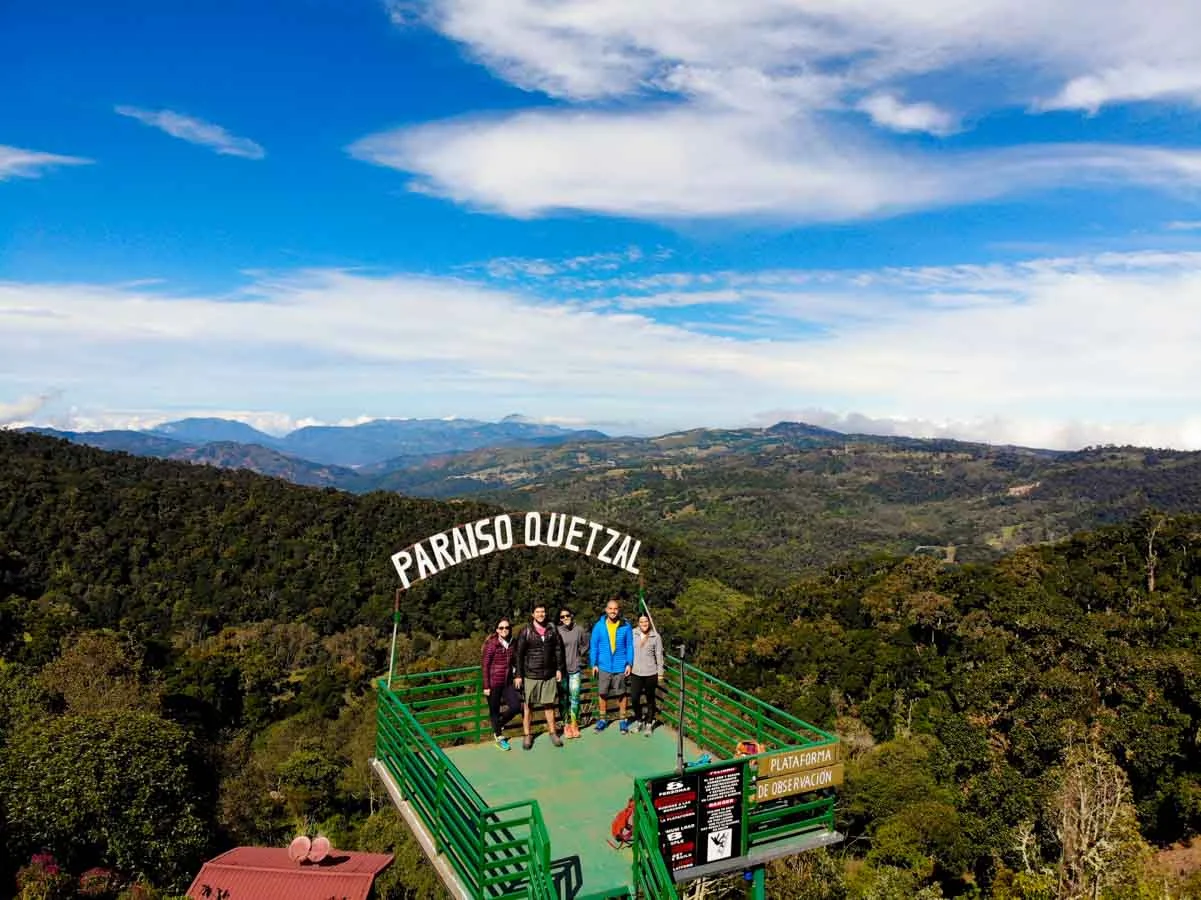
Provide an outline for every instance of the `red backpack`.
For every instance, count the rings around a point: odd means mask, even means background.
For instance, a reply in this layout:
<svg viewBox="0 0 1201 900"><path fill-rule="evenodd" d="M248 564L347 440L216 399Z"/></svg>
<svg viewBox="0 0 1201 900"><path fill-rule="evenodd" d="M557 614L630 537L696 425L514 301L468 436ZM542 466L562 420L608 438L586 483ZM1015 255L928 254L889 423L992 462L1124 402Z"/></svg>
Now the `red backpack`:
<svg viewBox="0 0 1201 900"><path fill-rule="evenodd" d="M613 819L611 825L611 832L612 838L609 842L615 849L619 849L632 843L633 831L633 816L635 804L634 799L630 798L626 806Z"/></svg>

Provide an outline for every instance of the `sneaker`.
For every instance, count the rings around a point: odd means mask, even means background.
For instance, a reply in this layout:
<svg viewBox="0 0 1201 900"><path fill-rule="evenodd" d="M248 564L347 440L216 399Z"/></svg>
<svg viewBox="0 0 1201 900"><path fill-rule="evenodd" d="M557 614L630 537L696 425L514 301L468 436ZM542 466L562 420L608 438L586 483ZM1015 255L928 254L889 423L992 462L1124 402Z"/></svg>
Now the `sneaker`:
<svg viewBox="0 0 1201 900"><path fill-rule="evenodd" d="M508 751L512 748L507 738L503 736L495 736L494 739L496 746L501 750Z"/></svg>
<svg viewBox="0 0 1201 900"><path fill-rule="evenodd" d="M524 736L523 743L523 749L527 751L532 749L534 740L532 735L528 734Z"/></svg>
<svg viewBox="0 0 1201 900"><path fill-rule="evenodd" d="M654 722L649 722L644 724L643 729L643 734L647 737L651 737L653 733L654 727Z"/></svg>
<svg viewBox="0 0 1201 900"><path fill-rule="evenodd" d="M604 719L599 719L595 725L595 731L600 732L604 730L607 726L607 721Z"/></svg>
<svg viewBox="0 0 1201 900"><path fill-rule="evenodd" d="M634 733L637 733L641 731L642 727L642 723L640 721L636 721L630 726L630 730Z"/></svg>
<svg viewBox="0 0 1201 900"><path fill-rule="evenodd" d="M620 730L622 735L628 734L630 725L629 720L622 720L620 724Z"/></svg>
<svg viewBox="0 0 1201 900"><path fill-rule="evenodd" d="M567 726L566 735L568 738L577 739L581 737L579 725L573 722Z"/></svg>
<svg viewBox="0 0 1201 900"><path fill-rule="evenodd" d="M557 733L551 732L550 735L550 739L553 746L558 747L563 747L563 741Z"/></svg>

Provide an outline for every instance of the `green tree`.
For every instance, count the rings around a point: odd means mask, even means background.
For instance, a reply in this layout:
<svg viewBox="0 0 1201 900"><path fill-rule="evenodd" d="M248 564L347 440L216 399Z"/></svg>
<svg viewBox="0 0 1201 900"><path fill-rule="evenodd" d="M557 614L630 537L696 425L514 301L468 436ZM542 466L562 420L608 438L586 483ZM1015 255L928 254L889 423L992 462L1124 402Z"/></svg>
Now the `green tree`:
<svg viewBox="0 0 1201 900"><path fill-rule="evenodd" d="M207 846L209 830L202 811L208 800L189 736L179 726L145 712L129 711L87 715L66 715L30 723L15 730L0 758L0 793L15 846L11 848L25 854L39 848L49 849L71 869L103 862L127 874L143 874L161 883L178 883L194 872Z"/></svg>
<svg viewBox="0 0 1201 900"><path fill-rule="evenodd" d="M355 837L355 849L367 852L383 852L395 854L393 862L375 881L375 896L380 900L445 900L449 896L428 859L406 824L394 808L386 807L364 821Z"/></svg>

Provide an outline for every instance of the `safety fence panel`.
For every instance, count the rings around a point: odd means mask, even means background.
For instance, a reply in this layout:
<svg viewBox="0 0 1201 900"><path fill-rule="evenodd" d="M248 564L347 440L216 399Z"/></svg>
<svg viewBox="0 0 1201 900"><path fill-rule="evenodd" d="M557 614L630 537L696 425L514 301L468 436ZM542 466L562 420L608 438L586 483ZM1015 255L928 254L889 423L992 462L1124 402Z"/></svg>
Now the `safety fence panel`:
<svg viewBox="0 0 1201 900"><path fill-rule="evenodd" d="M660 850L657 818L646 782L640 779L635 781L635 804L633 822L633 838L632 842L634 886L638 897L648 900L678 900L679 895Z"/></svg>
<svg viewBox="0 0 1201 900"><path fill-rule="evenodd" d="M376 755L433 838L436 852L447 860L468 892L478 900L549 900L554 896L549 841L538 803L528 802L490 808L441 749L438 742L455 743L469 738L476 732L471 704L462 702L472 681L462 669L430 674L425 681L417 675L393 679L394 686L403 681L404 690L389 690L385 678L378 683ZM400 697L420 705L415 711ZM427 728L426 723L440 736L436 739Z"/></svg>

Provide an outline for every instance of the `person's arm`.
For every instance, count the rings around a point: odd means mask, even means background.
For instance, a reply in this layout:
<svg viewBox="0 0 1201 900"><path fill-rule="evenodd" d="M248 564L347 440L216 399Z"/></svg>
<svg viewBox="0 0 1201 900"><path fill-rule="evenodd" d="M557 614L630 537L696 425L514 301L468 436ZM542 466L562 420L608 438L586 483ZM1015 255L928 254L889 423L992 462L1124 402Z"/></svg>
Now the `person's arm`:
<svg viewBox="0 0 1201 900"><path fill-rule="evenodd" d="M596 676L599 670L597 664L600 654L598 646L598 639L601 627L601 623L597 623L592 629L590 639L590 660L592 664L593 675Z"/></svg>
<svg viewBox="0 0 1201 900"><path fill-rule="evenodd" d="M514 682L515 686L520 689L524 678L526 633L528 629L523 629L514 642L513 647L514 668L516 675Z"/></svg>
<svg viewBox="0 0 1201 900"><path fill-rule="evenodd" d="M556 681L562 680L564 670L566 669L565 656L565 646L561 635L556 628L554 632L555 637L554 644L554 648L556 664Z"/></svg>
<svg viewBox="0 0 1201 900"><path fill-rule="evenodd" d="M626 624L619 628L618 636L624 633L625 637L625 644L623 654L625 663L624 670L624 674L628 676L632 672L633 656L633 628Z"/></svg>
<svg viewBox="0 0 1201 900"><path fill-rule="evenodd" d="M665 677L665 653L661 637L660 635L656 634L656 639L655 643L656 647L658 672L660 680Z"/></svg>
<svg viewBox="0 0 1201 900"><path fill-rule="evenodd" d="M483 691L485 696L490 695L489 680L491 664L493 661L495 648L491 641L484 641L482 657Z"/></svg>
<svg viewBox="0 0 1201 900"><path fill-rule="evenodd" d="M581 669L586 667L590 660L590 642L588 637L584 633L582 628L578 637L578 645L581 663Z"/></svg>

